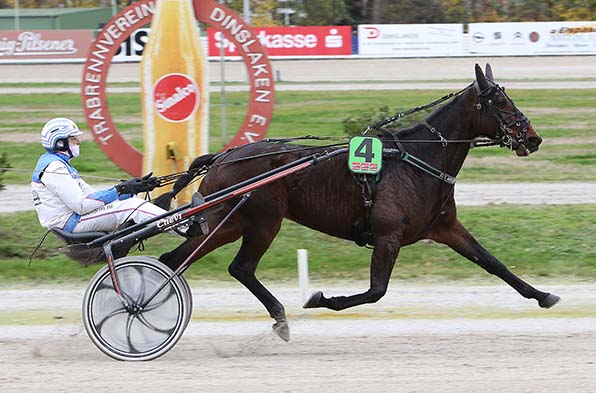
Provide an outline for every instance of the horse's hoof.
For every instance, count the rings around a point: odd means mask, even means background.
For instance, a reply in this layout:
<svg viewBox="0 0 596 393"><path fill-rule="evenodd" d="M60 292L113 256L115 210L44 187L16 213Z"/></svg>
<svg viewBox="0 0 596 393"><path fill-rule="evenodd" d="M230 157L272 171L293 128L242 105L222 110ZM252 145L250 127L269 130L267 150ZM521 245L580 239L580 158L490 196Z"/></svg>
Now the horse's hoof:
<svg viewBox="0 0 596 393"><path fill-rule="evenodd" d="M315 308L319 307L320 302L323 297L323 295L322 291L317 291L312 294L308 300L304 303L303 308Z"/></svg>
<svg viewBox="0 0 596 393"><path fill-rule="evenodd" d="M546 309L550 308L556 304L561 300L559 296L552 294L548 293L546 297L540 301L539 302L539 306L542 308L546 308Z"/></svg>
<svg viewBox="0 0 596 393"><path fill-rule="evenodd" d="M288 342L290 339L289 324L285 321L281 322L277 322L272 326L274 333L280 337L280 338L286 342Z"/></svg>

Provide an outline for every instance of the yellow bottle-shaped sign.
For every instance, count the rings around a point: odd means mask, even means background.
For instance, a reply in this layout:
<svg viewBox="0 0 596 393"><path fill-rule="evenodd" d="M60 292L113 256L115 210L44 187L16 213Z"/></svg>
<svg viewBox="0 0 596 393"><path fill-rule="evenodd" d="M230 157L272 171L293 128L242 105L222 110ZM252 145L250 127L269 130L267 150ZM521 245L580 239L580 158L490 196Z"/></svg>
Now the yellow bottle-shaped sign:
<svg viewBox="0 0 596 393"><path fill-rule="evenodd" d="M194 158L208 152L209 80L207 74L207 61L202 48L197 24L191 0L157 0L148 40L145 46L141 63L141 93L144 139L143 173L153 172L155 177L186 170ZM176 196L178 204L190 201L192 194L196 189L196 184L193 190L190 185ZM160 187L160 194L168 190Z"/></svg>

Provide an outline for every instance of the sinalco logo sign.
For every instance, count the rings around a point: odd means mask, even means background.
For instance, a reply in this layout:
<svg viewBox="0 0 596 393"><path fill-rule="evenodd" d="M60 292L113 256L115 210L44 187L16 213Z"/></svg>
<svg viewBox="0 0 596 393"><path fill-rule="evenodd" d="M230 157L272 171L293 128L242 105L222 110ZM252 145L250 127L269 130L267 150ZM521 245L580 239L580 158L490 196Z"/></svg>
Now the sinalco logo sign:
<svg viewBox="0 0 596 393"><path fill-rule="evenodd" d="M98 34L90 49L83 71L81 91L84 112L88 126L96 141L108 157L123 170L134 176L140 176L142 171L142 153L126 142L115 126L109 112L106 94L106 82L111 61L123 42L135 31L151 22L154 12L156 0L140 0L127 7L111 19ZM196 19L218 30L236 46L246 65L250 85L249 106L243 123L237 134L225 148L241 145L259 140L263 138L269 125L274 106L274 83L272 69L267 56L254 30L249 26L233 11L213 0L193 0ZM158 111L162 116L182 121L194 111L199 100L197 84L185 75L171 74L162 86L158 80L154 91ZM171 110L173 102L184 102L184 110L180 112Z"/></svg>
<svg viewBox="0 0 596 393"><path fill-rule="evenodd" d="M195 112L200 101L199 90L198 86L190 76L178 73L163 75L155 84L153 91L153 100L155 109L159 115L167 121L176 122L183 122L192 116Z"/></svg>

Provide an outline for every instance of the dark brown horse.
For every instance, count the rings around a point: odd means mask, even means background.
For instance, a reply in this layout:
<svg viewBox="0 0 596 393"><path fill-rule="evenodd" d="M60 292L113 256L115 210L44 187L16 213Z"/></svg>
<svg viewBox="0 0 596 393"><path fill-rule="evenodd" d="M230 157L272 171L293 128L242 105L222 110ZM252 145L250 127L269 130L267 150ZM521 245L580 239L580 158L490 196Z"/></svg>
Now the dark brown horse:
<svg viewBox="0 0 596 393"><path fill-rule="evenodd" d="M559 301L559 296L537 290L508 270L503 263L482 247L457 219L453 185L441 180L398 158L384 160L381 178L376 187L368 220L363 219L367 214L364 206L361 185L348 169L345 155L341 155L252 191L251 197L229 221L206 244L195 260L215 249L243 237L241 246L228 271L257 297L275 321L273 329L283 340L289 340L289 330L283 305L267 290L255 276L257 265L277 234L284 218L335 237L356 241L362 240L363 228L368 227L371 235L366 241L373 246L370 270L370 288L365 292L349 296L325 297L322 292L315 292L306 303L305 308L324 307L335 310L376 302L384 296L400 248L428 238L446 245L492 274L498 276L524 297L537 300L540 307L549 308ZM522 157L537 151L542 139L500 86L494 83L491 69L487 64L486 73L476 64L476 81L429 115L425 122L403 130L380 130L386 148L400 148L423 160L431 166L454 177L458 174L470 149L470 140L481 136L496 139ZM200 185L200 193L207 195L312 153L295 144L258 142L235 149L215 159L212 155L198 157L190 168L211 167ZM196 247L204 238L194 236L174 250L161 256L161 261L175 269ZM214 227L234 204L233 199L220 211L208 215L209 226ZM191 181L190 177L177 183L174 189L179 190ZM168 204L174 192L162 196L159 202ZM255 156L259 158L236 161Z"/></svg>

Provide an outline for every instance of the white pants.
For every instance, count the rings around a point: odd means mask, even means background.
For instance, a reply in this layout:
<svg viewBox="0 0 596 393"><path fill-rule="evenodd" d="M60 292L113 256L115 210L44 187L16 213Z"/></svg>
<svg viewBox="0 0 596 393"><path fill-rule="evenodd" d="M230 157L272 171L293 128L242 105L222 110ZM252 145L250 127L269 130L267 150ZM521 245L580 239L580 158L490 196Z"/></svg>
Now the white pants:
<svg viewBox="0 0 596 393"><path fill-rule="evenodd" d="M137 197L132 197L125 200L118 200L104 206L85 215L81 216L80 220L73 231L74 233L81 232L92 232L97 231L112 232L118 229L126 222L132 220L136 223L142 222L167 212L165 210L149 202Z"/></svg>

